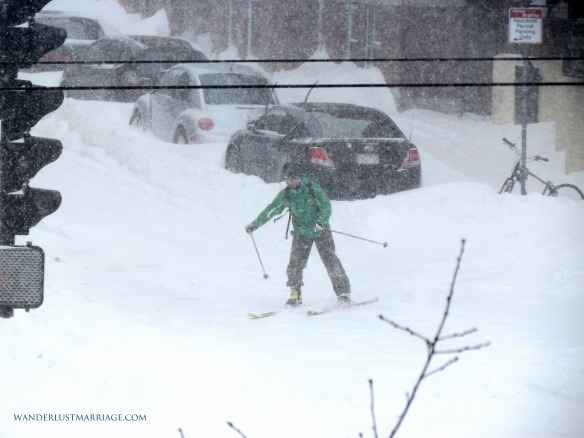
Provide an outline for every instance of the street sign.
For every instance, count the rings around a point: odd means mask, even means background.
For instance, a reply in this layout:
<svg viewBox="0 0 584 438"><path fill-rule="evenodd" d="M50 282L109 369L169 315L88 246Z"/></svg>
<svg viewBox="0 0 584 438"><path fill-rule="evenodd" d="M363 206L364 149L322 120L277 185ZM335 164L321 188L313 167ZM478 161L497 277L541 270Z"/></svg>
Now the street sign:
<svg viewBox="0 0 584 438"><path fill-rule="evenodd" d="M519 43L536 44L542 43L543 17L545 11L541 8L510 8L509 13L509 42L515 44Z"/></svg>
<svg viewBox="0 0 584 438"><path fill-rule="evenodd" d="M11 309L20 308L28 309L37 308L42 304L44 295L43 291L44 287L44 253L40 247L32 246L0 246L0 310L7 308Z"/></svg>

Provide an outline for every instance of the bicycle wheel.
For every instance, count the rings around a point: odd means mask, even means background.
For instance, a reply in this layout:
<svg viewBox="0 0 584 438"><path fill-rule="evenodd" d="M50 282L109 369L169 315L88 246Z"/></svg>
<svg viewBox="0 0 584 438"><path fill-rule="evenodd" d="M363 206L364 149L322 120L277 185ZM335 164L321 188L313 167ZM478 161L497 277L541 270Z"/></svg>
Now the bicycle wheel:
<svg viewBox="0 0 584 438"><path fill-rule="evenodd" d="M501 187L499 191L499 194L504 193L512 193L514 186L515 182L513 178L507 178Z"/></svg>
<svg viewBox="0 0 584 438"><path fill-rule="evenodd" d="M584 194L577 186L570 184L561 184L556 186L548 186L543 194L549 196L556 196L567 197L576 200L584 200Z"/></svg>

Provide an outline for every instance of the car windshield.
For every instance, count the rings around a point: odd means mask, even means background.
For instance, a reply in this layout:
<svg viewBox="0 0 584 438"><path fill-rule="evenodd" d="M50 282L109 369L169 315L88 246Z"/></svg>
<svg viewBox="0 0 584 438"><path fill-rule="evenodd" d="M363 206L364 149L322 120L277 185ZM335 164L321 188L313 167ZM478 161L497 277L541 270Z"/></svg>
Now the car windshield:
<svg viewBox="0 0 584 438"><path fill-rule="evenodd" d="M157 48L150 48L145 50L140 57L141 59L149 61L188 61L192 60L197 57L193 55L193 51L182 48L170 50L163 48L155 47Z"/></svg>
<svg viewBox="0 0 584 438"><path fill-rule="evenodd" d="M96 30L95 26L89 25L87 21L81 18L67 17L41 17L37 16L35 20L43 24L51 26L63 28L66 30L68 39L94 40L100 37L100 36Z"/></svg>
<svg viewBox="0 0 584 438"><path fill-rule="evenodd" d="M268 103L273 103L272 88L238 88L212 89L204 89L204 94L205 102L210 105L217 105L240 104L266 105ZM204 74L200 76L201 85L206 86L229 85L259 85L264 86L268 84L267 80L259 76L230 73L213 73L209 74Z"/></svg>
<svg viewBox="0 0 584 438"><path fill-rule="evenodd" d="M403 135L399 129L392 120L380 113L372 111L356 111L352 110L340 111L332 111L314 110L310 112L311 118L309 122L312 126L313 130L318 136L328 138L403 138Z"/></svg>

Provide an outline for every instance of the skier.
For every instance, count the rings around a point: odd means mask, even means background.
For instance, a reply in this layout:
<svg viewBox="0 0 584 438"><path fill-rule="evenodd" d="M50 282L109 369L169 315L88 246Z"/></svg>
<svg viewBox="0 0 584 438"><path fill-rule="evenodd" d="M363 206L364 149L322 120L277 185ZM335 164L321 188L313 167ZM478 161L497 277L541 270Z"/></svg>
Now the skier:
<svg viewBox="0 0 584 438"><path fill-rule="evenodd" d="M287 187L280 191L273 201L259 214L257 218L245 227L246 233L251 233L263 225L275 216L283 212L285 208L289 209L294 230L289 263L287 269L288 285L291 289L291 295L286 302L286 306L299 306L302 302L301 288L303 284L303 271L306 266L313 243L316 247L326 269L330 279L339 304L351 304L350 282L340 261L335 251L335 246L329 226L329 219L331 215L331 204L329 198L320 186L306 177L306 167L299 165L290 165L286 173Z"/></svg>

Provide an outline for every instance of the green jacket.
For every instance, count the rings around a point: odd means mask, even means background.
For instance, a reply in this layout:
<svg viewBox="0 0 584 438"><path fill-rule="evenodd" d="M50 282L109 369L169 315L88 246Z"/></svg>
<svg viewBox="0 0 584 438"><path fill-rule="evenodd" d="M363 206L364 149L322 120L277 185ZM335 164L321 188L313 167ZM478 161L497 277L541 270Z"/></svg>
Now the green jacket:
<svg viewBox="0 0 584 438"><path fill-rule="evenodd" d="M292 222L295 233L301 237L314 238L323 234L326 230L315 231L315 226L317 222L326 229L329 228L329 221L331 214L331 204L329 198L320 186L316 183L305 178L303 178L300 186L295 189L288 187L280 191L273 201L262 211L254 221L250 224L254 230L260 227L275 216L282 213L287 206L290 209Z"/></svg>

